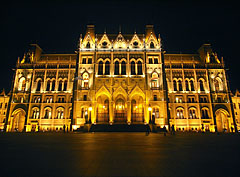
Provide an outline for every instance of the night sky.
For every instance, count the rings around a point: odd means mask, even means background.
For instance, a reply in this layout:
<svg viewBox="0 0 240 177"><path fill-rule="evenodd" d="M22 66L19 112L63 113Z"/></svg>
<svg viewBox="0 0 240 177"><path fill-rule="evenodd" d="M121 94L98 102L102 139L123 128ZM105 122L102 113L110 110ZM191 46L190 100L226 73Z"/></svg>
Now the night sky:
<svg viewBox="0 0 240 177"><path fill-rule="evenodd" d="M180 3L176 1L155 1L151 0L139 1L88 1L84 2L70 1L42 1L38 3L27 2L2 4L0 8L1 20L1 37L0 41L1 45L1 67L0 71L2 76L0 89L4 88L8 91L10 90L12 77L13 73L12 70L15 66L18 56L22 57L29 43L38 43L45 53L74 53L80 34L85 32L87 24L95 24L96 33L102 33L106 30L107 33L118 33L120 25L122 33L144 33L146 24L154 24L156 34L160 33L163 43L163 49L170 53L196 53L198 48L204 43L211 43L213 48L218 54L219 58L224 57L230 79L231 90L235 92L235 89L240 88L239 76L240 76L239 42L240 38L240 12L237 5L232 1L219 2L205 1L183 1Z"/></svg>

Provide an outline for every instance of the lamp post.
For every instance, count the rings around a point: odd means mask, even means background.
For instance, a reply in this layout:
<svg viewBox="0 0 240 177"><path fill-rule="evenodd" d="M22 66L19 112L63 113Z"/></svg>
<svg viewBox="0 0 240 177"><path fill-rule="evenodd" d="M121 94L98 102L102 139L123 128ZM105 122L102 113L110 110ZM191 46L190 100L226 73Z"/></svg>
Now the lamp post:
<svg viewBox="0 0 240 177"><path fill-rule="evenodd" d="M151 117L151 113L152 109L150 106L150 104L148 108L149 114L149 123L152 123Z"/></svg>
<svg viewBox="0 0 240 177"><path fill-rule="evenodd" d="M89 111L89 123L91 123L91 114L92 108L90 104Z"/></svg>

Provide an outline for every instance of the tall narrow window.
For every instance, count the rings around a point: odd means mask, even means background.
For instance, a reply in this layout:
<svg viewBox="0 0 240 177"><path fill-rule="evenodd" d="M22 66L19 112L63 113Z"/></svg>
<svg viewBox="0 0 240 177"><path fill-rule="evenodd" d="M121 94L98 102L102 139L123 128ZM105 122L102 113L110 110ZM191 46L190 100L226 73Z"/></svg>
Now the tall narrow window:
<svg viewBox="0 0 240 177"><path fill-rule="evenodd" d="M140 61L138 61L137 65L137 69L138 75L142 75L143 74L142 69L142 62Z"/></svg>
<svg viewBox="0 0 240 177"><path fill-rule="evenodd" d="M98 75L103 75L103 62L101 60L98 65Z"/></svg>
<svg viewBox="0 0 240 177"><path fill-rule="evenodd" d="M63 91L67 91L67 80L64 81L64 86Z"/></svg>
<svg viewBox="0 0 240 177"><path fill-rule="evenodd" d="M158 58L154 58L154 64L158 64Z"/></svg>
<svg viewBox="0 0 240 177"><path fill-rule="evenodd" d="M37 84L37 88L36 91L40 91L41 87L41 80L38 80Z"/></svg>
<svg viewBox="0 0 240 177"><path fill-rule="evenodd" d="M135 66L135 62L133 60L131 63L131 75L136 75Z"/></svg>
<svg viewBox="0 0 240 177"><path fill-rule="evenodd" d="M149 58L149 64L153 64L153 62L152 58Z"/></svg>
<svg viewBox="0 0 240 177"><path fill-rule="evenodd" d="M114 71L114 75L119 75L119 62L117 60L115 63Z"/></svg>
<svg viewBox="0 0 240 177"><path fill-rule="evenodd" d="M185 82L186 91L189 91L189 83L187 79Z"/></svg>
<svg viewBox="0 0 240 177"><path fill-rule="evenodd" d="M123 61L121 63L121 75L126 75L126 63L127 62Z"/></svg>
<svg viewBox="0 0 240 177"><path fill-rule="evenodd" d="M194 84L193 80L190 80L190 84L191 90L192 91L196 90L194 88Z"/></svg>
<svg viewBox="0 0 240 177"><path fill-rule="evenodd" d="M105 66L105 75L110 75L110 62L108 61L106 61Z"/></svg>
<svg viewBox="0 0 240 177"><path fill-rule="evenodd" d="M53 80L52 83L52 89L50 90L55 91L55 80Z"/></svg>
<svg viewBox="0 0 240 177"><path fill-rule="evenodd" d="M174 91L177 91L177 84L176 80L173 80L173 83Z"/></svg>
<svg viewBox="0 0 240 177"><path fill-rule="evenodd" d="M215 91L218 92L219 90L219 81L216 79L214 82L215 87Z"/></svg>
<svg viewBox="0 0 240 177"><path fill-rule="evenodd" d="M62 83L64 82L60 81L59 80L58 91L62 91Z"/></svg>
<svg viewBox="0 0 240 177"><path fill-rule="evenodd" d="M180 79L178 82L178 90L181 91L182 91L182 83Z"/></svg>
<svg viewBox="0 0 240 177"><path fill-rule="evenodd" d="M204 91L204 85L202 80L199 81L200 87L200 91Z"/></svg>
<svg viewBox="0 0 240 177"><path fill-rule="evenodd" d="M50 87L51 81L49 80L48 79L47 84L46 91L50 91Z"/></svg>
<svg viewBox="0 0 240 177"><path fill-rule="evenodd" d="M92 58L88 58L88 64L92 64Z"/></svg>
<svg viewBox="0 0 240 177"><path fill-rule="evenodd" d="M86 58L83 58L82 60L82 64L86 64Z"/></svg>

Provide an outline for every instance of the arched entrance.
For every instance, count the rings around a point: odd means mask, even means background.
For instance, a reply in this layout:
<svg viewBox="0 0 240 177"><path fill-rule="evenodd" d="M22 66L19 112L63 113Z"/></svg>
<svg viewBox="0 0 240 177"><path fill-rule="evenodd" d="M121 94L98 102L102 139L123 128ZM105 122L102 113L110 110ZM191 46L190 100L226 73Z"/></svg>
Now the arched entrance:
<svg viewBox="0 0 240 177"><path fill-rule="evenodd" d="M125 107L125 101L121 98L120 98L116 100L115 105L114 120L114 122L125 122L126 124L127 120L127 113Z"/></svg>
<svg viewBox="0 0 240 177"><path fill-rule="evenodd" d="M12 113L11 126L11 131L15 131L22 132L24 129L25 120L26 112L22 109L18 109L16 110Z"/></svg>
<svg viewBox="0 0 240 177"><path fill-rule="evenodd" d="M99 96L98 98L98 102L97 100L98 104L96 118L97 118L96 121L98 123L104 122L107 123L109 122L109 102L108 98L104 95L103 96Z"/></svg>
<svg viewBox="0 0 240 177"><path fill-rule="evenodd" d="M217 131L220 132L229 132L229 126L228 113L227 111L223 109L220 109L215 112L216 117L216 121Z"/></svg>
<svg viewBox="0 0 240 177"><path fill-rule="evenodd" d="M132 99L131 104L131 120L134 124L134 122L139 123L143 123L144 121L144 113L143 98L141 96L137 96L139 97L134 97L136 98Z"/></svg>

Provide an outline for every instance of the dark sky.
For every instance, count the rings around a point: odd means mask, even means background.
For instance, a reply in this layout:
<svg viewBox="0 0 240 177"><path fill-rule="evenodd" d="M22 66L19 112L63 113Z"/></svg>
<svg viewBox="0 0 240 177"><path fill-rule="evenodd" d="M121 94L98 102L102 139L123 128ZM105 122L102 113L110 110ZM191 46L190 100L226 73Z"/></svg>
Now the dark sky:
<svg viewBox="0 0 240 177"><path fill-rule="evenodd" d="M18 3L10 3L1 5L1 27L0 31L1 37L0 41L1 45L1 74L2 78L0 88L10 89L13 72L12 71L19 55L21 58L29 43L37 42L46 53L73 53L77 46L77 42L81 33L85 33L86 25L91 23L95 24L97 33L103 33L105 29L109 33L118 33L120 25L122 33L132 33L136 30L137 33L143 33L145 29L145 24L154 24L156 33L161 35L163 42L163 48L169 53L196 53L197 49L204 43L209 42L212 44L213 48L218 54L219 58L223 56L228 69L232 91L240 87L239 77L240 75L239 43L240 37L240 13L237 5L232 1L223 1L219 2L205 1L180 1L163 1L159 0L119 1L70 1L41 1L41 3L24 2Z"/></svg>

